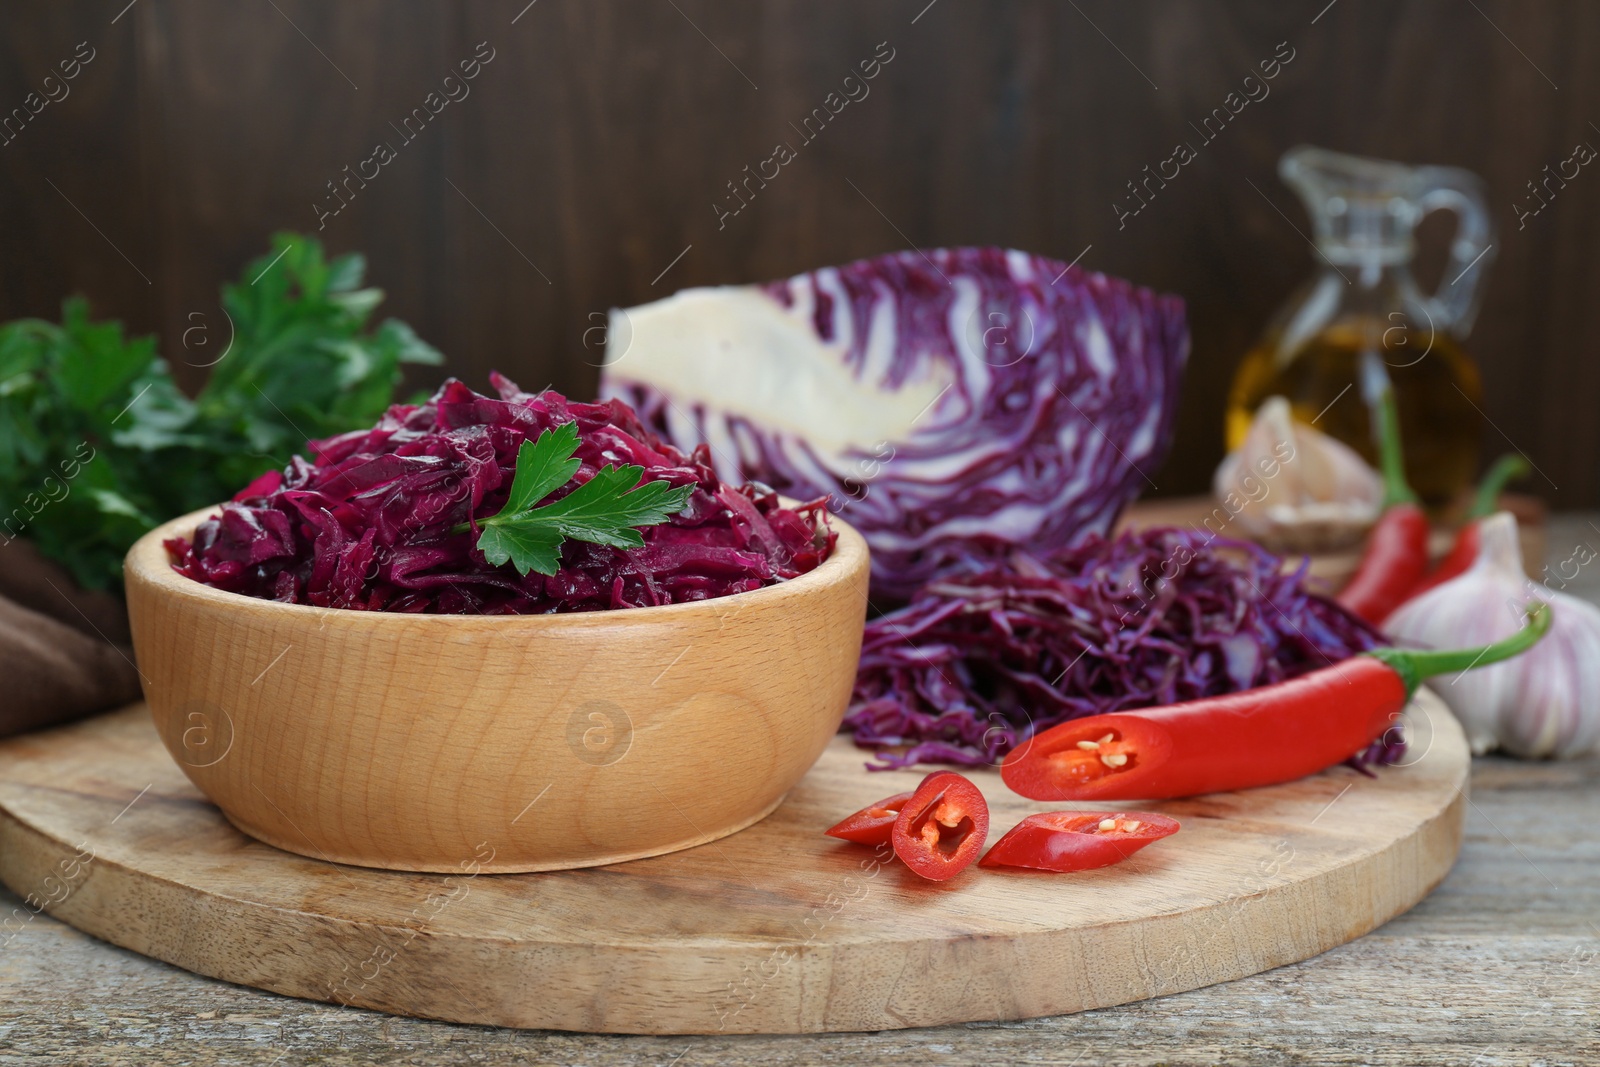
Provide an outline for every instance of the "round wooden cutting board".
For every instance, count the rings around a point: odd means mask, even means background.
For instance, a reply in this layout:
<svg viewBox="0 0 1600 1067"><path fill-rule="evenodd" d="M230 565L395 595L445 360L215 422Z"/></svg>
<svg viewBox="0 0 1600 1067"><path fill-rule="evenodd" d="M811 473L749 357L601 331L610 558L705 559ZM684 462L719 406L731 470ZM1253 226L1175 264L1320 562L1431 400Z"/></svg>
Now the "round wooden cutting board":
<svg viewBox="0 0 1600 1067"><path fill-rule="evenodd" d="M162 747L143 706L0 745L0 878L28 902L0 924L3 941L40 909L105 940L206 975L297 996L446 1020L517 1027L636 1033L763 1033L872 1030L1065 1013L1183 991L1304 959L1361 935L1415 904L1446 875L1459 849L1470 759L1459 728L1436 698L1423 694L1410 710L1408 764L1366 777L1342 767L1284 786L1150 805L1181 820L1183 831L1115 867L1075 874L970 870L944 884L924 882L866 848L825 838L820 831L850 811L916 784L920 772L864 773L863 754L839 738L775 813L746 832L675 854L585 870L512 876L473 873L494 854L492 839L462 859L462 875L415 875L335 865L285 853L241 835L192 787ZM973 774L992 806L993 838L1040 805L1009 794L992 769ZM640 815L693 825L694 811L666 809Z"/></svg>

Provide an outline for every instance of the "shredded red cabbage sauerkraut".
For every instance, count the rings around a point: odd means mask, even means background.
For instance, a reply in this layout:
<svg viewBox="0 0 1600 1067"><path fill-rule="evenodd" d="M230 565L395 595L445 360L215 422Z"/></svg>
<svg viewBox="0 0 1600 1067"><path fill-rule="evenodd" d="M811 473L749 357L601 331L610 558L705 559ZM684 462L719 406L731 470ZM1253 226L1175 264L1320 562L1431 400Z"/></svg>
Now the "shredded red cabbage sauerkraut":
<svg viewBox="0 0 1600 1067"><path fill-rule="evenodd" d="M878 749L885 768L921 763L991 764L1034 733L1071 719L1222 694L1279 682L1330 665L1384 643L1380 632L1304 586L1305 566L1286 574L1281 560L1252 543L1221 540L1199 530L1152 528L1037 556L1019 554L984 570L929 583L906 607L868 623L850 714L844 724L859 746ZM1397 732L1377 741L1362 760L1391 763L1401 750Z"/></svg>
<svg viewBox="0 0 1600 1067"><path fill-rule="evenodd" d="M578 403L549 390L531 395L499 375L491 376L499 398L483 396L452 378L424 405L395 405L374 428L310 443L311 461L296 456L285 470L262 475L186 539L166 542L177 572L219 589L290 603L362 610L451 614L534 614L662 605L732 595L795 577L819 566L836 541L820 502L786 509L772 490L755 483L736 488L720 483L704 446L686 454L652 433L623 402ZM586 481L603 465L640 465L646 480L696 486L683 512L643 531L644 547L624 550L576 540L564 544L559 573L519 575L510 565L490 566L476 548L473 531L453 532L459 524L499 512L509 492L521 443L572 420L578 424L580 468L570 487Z"/></svg>

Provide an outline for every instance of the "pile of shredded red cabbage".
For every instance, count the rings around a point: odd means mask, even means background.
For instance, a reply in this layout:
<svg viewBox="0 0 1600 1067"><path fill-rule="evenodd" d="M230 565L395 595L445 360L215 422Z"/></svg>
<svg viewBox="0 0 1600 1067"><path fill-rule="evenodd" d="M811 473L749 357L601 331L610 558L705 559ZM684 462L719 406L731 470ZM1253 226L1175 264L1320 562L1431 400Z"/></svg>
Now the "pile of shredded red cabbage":
<svg viewBox="0 0 1600 1067"><path fill-rule="evenodd" d="M485 397L452 378L424 405L394 405L376 427L310 443L312 462L296 456L284 471L264 474L198 527L192 539L166 542L178 573L218 588L266 599L335 608L442 614L534 614L662 605L731 595L796 577L820 565L836 541L820 501L789 510L772 490L753 482L737 489L720 483L703 445L688 455L655 436L623 402L578 403L549 390L531 395L499 375L490 376L500 398ZM520 445L550 428L577 422L581 465L570 486L583 483L605 464L642 466L645 480L696 486L685 509L662 524L642 528L644 546L626 550L571 540L564 545L558 574L521 576L511 565L491 566L476 548L473 531L451 532L460 524L497 513L508 498Z"/></svg>
<svg viewBox="0 0 1600 1067"><path fill-rule="evenodd" d="M1073 718L1213 696L1278 682L1324 667L1384 643L1381 633L1304 585L1305 566L1286 574L1282 561L1255 544L1222 540L1200 530L1152 528L1041 555L1014 554L1002 565L929 583L903 608L868 624L851 711L844 724L861 747L876 748L884 769L921 763L990 764L1035 733ZM1361 759L1385 764L1399 757L1401 743L1397 731L1375 744Z"/></svg>

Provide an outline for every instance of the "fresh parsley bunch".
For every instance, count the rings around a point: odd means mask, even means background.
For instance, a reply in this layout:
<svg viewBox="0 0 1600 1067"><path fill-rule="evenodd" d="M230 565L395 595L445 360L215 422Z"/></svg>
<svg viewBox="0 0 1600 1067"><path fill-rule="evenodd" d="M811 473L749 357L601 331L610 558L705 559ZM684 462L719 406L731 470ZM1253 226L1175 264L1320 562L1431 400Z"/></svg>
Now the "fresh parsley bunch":
<svg viewBox="0 0 1600 1067"><path fill-rule="evenodd" d="M0 545L27 536L89 589L120 588L122 558L135 539L166 519L225 500L264 470L283 466L307 441L371 425L390 404L405 363L439 364L442 356L398 319L367 325L384 293L362 286L366 263L358 253L327 260L319 242L304 235L275 234L270 252L246 266L240 282L221 290L232 333L204 388L191 400L178 389L151 338L127 338L118 323L92 323L82 298L66 300L60 325L32 318L0 325Z"/></svg>

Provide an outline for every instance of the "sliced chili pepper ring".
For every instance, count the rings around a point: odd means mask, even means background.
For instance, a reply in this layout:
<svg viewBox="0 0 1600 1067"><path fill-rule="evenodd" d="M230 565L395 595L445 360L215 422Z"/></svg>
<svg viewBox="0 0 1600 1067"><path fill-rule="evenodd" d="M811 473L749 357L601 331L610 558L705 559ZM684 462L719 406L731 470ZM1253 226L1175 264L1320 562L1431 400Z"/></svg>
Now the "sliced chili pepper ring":
<svg viewBox="0 0 1600 1067"><path fill-rule="evenodd" d="M890 842L895 822L904 806L913 796L913 792L903 792L876 802L854 813L826 831L826 835L861 844L874 845Z"/></svg>
<svg viewBox="0 0 1600 1067"><path fill-rule="evenodd" d="M978 858L987 836L989 817L987 806L977 786L960 774L941 770L927 776L901 810L893 828L892 840L895 853L916 874L932 880L948 879L967 867Z"/></svg>
<svg viewBox="0 0 1600 1067"><path fill-rule="evenodd" d="M1150 812L1105 812L1057 811L1029 815L1005 834L979 862L982 867L1017 867L1062 872L1096 869L1118 863L1155 841L1177 832L1180 825L1170 817Z"/></svg>

